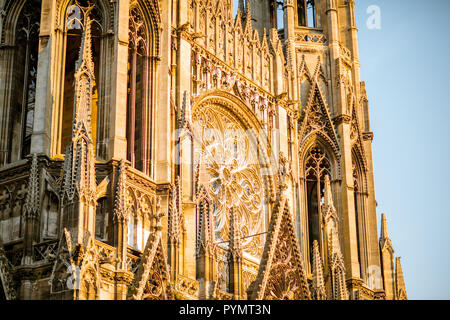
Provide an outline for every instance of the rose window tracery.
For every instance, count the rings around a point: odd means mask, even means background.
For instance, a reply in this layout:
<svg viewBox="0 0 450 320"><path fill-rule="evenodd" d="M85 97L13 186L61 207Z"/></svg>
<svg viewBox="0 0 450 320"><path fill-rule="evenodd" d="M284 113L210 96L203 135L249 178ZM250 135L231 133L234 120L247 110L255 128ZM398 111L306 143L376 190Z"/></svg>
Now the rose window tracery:
<svg viewBox="0 0 450 320"><path fill-rule="evenodd" d="M263 201L264 191L258 163L256 148L245 128L235 116L220 106L212 105L197 109L193 117L194 127L194 139L196 147L196 158L200 165L200 178L207 187L208 192L214 201L214 213L216 242L225 247L229 246L231 225L230 214L231 210L238 214L235 227L238 231L238 237L240 241L240 246L244 251L255 257L259 257L262 252L263 240L261 235L263 228Z"/></svg>

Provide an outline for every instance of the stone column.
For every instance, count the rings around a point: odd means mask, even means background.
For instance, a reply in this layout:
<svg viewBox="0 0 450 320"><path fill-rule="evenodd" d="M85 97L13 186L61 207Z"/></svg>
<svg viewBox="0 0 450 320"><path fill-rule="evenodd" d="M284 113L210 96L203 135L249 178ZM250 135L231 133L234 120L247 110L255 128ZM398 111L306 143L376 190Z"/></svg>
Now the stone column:
<svg viewBox="0 0 450 320"><path fill-rule="evenodd" d="M380 255L379 250L377 228L376 205L373 169L372 147L373 133L370 132L370 128L365 128L364 123L369 119L365 119L365 115L363 109L364 105L360 103L364 84L360 80L360 67L358 43L355 15L355 2L352 0L348 2L348 7L350 22L347 32L349 40L349 48L352 53L353 65L353 81L355 89L355 93L357 110L357 115L361 131L364 127L363 138L363 146L365 153L368 167L367 178L367 188L368 196L364 213L366 217L366 229L361 231L366 233L366 246L365 250L368 257L367 266L380 266Z"/></svg>
<svg viewBox="0 0 450 320"><path fill-rule="evenodd" d="M51 157L60 153L60 144L57 138L60 130L60 119L62 115L61 105L64 91L62 81L64 74L64 65L65 57L63 48L65 48L63 27L60 23L56 25L56 17L58 13L56 10L56 3L51 0L43 0L40 27L38 64L36 86L35 111L34 115L33 132L31 139L31 153L41 153Z"/></svg>
<svg viewBox="0 0 450 320"><path fill-rule="evenodd" d="M159 183L171 183L171 151L173 134L171 124L171 110L172 106L171 99L171 79L169 75L171 68L171 54L172 50L171 46L172 18L172 1L160 1L161 24L160 28L161 32L160 41L161 57L158 65L156 78L158 79L156 90L157 95L154 113L155 117L154 122L154 142L153 140L155 158L154 177L155 181ZM188 6L186 2L181 1L180 5Z"/></svg>
<svg viewBox="0 0 450 320"><path fill-rule="evenodd" d="M114 57L111 62L112 74L111 89L112 95L110 99L110 104L108 112L110 116L109 129L109 144L108 159L126 159L127 142L126 139L126 124L127 94L128 80L127 82L128 66L128 40L129 18L129 1L118 1L116 4L116 12L114 53Z"/></svg>
<svg viewBox="0 0 450 320"><path fill-rule="evenodd" d="M341 84L340 79L339 51L340 53L338 16L336 0L327 0L327 6L326 10L328 26L328 37L331 67L332 87L332 100L333 104L332 113L335 117L335 123L337 127L337 133L340 138L342 178L341 187L341 213L343 220L343 240L345 261L346 279L360 278L360 268L358 259L355 212L354 207L353 172L350 135L351 127L351 119L346 106L346 98L344 89Z"/></svg>

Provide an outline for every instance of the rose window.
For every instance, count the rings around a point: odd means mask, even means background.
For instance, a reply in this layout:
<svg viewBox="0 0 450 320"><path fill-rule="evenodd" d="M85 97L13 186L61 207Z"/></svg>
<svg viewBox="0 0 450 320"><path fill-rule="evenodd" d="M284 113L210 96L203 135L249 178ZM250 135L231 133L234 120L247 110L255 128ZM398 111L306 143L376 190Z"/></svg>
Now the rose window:
<svg viewBox="0 0 450 320"><path fill-rule="evenodd" d="M264 192L261 178L256 149L251 137L238 120L230 113L218 106L206 106L196 111L193 118L195 131L194 138L196 157L200 164L200 173L199 177L202 184L206 185L209 193L214 201L214 213L216 242L224 247L229 246L231 225L230 214L232 210L237 214L234 229L238 231L238 236L240 240L240 244L244 251L255 257L260 257L262 250L263 243L261 234L263 230L263 202Z"/></svg>

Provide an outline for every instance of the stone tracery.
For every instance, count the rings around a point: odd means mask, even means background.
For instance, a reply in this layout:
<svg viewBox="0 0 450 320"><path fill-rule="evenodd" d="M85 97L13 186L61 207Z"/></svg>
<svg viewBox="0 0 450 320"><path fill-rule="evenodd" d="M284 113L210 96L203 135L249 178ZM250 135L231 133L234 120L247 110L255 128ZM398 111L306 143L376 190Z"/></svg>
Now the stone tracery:
<svg viewBox="0 0 450 320"><path fill-rule="evenodd" d="M257 156L251 139L245 131L245 129L234 116L217 106L212 105L203 107L194 113L193 120L195 131L199 140L197 152L201 166L207 175L206 179L209 193L215 202L215 208L214 212L215 222L216 242L224 244L230 240L230 218L229 213L232 208L238 212L239 234L242 248L252 255L257 257L260 253L262 244L261 237L256 235L262 232L263 224L262 214L263 196L263 186L259 171Z"/></svg>

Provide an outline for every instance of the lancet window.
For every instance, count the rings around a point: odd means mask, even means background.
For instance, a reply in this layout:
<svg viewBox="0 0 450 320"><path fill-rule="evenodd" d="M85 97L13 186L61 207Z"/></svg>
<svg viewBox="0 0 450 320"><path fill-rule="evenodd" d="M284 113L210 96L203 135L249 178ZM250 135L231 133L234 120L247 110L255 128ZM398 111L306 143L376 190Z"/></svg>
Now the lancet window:
<svg viewBox="0 0 450 320"><path fill-rule="evenodd" d="M149 120L150 113L147 102L148 78L148 44L145 20L141 12L138 7L133 7L130 12L129 31L128 77L127 116L127 158L133 167L146 173L149 171L148 162L149 152L150 148L147 146L150 121Z"/></svg>
<svg viewBox="0 0 450 320"><path fill-rule="evenodd" d="M64 73L63 82L62 115L60 132L61 132L59 144L60 148L59 152L64 153L71 140L72 136L73 117L75 92L74 91L74 86L76 67L76 63L78 59L80 50L83 30L86 27L82 25L84 11L80 8L95 3L94 9L89 13L92 21L91 28L91 35L92 57L94 68L94 85L91 108L91 115L90 115L92 131L92 142L94 146L96 145L97 131L97 113L99 101L100 66L102 59L102 40L103 30L102 23L103 19L97 1L80 1L71 1L72 4L67 7L66 12L64 37L65 39L64 66L63 73Z"/></svg>
<svg viewBox="0 0 450 320"><path fill-rule="evenodd" d="M325 175L331 175L331 164L324 150L319 146L317 145L312 147L305 160L305 184L307 211L308 233L309 248L312 248L315 239L321 246L323 237L322 233L321 220L321 207L324 202L325 184Z"/></svg>

